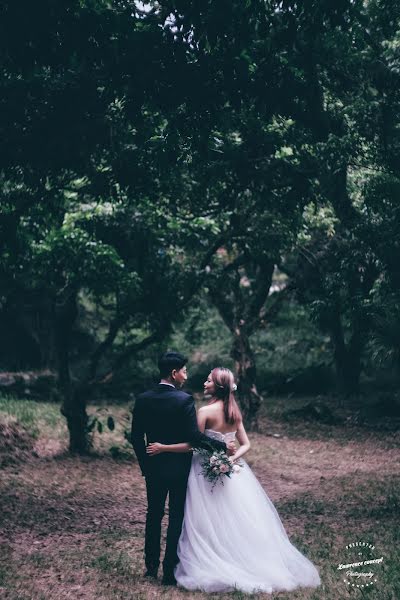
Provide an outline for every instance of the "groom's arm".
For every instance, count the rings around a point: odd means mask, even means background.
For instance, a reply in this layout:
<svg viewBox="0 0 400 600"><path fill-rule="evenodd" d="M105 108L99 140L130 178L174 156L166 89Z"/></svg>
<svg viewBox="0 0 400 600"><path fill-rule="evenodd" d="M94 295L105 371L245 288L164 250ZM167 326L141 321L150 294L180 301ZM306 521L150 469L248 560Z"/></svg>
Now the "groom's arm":
<svg viewBox="0 0 400 600"><path fill-rule="evenodd" d="M201 432L198 427L196 412L193 397L189 396L186 400L184 406L184 415L185 427L187 434L185 437L190 443L193 448L208 448L211 446L216 449L219 450L227 451L227 447L225 443L208 437Z"/></svg>
<svg viewBox="0 0 400 600"><path fill-rule="evenodd" d="M143 477L145 475L147 458L146 449L144 438L145 433L144 422L144 408L143 403L140 398L137 398L133 411L131 435L131 441L138 460Z"/></svg>

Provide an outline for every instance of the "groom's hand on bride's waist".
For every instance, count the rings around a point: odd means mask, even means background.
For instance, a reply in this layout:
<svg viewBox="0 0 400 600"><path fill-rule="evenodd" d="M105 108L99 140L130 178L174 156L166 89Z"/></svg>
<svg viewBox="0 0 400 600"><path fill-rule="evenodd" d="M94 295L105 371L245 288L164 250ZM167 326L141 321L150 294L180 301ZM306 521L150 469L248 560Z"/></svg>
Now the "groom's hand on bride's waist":
<svg viewBox="0 0 400 600"><path fill-rule="evenodd" d="M152 442L147 445L146 450L147 455L152 456L159 454L165 451L165 445L162 444L157 442Z"/></svg>

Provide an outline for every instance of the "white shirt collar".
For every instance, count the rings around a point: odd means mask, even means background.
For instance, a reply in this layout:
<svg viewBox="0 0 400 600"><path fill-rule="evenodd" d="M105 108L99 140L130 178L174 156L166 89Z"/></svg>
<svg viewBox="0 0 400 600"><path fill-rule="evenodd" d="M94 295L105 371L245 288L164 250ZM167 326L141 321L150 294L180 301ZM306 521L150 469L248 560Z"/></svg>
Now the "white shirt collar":
<svg viewBox="0 0 400 600"><path fill-rule="evenodd" d="M167 385L172 387L176 387L172 384L164 382L160 382L159 385Z"/></svg>

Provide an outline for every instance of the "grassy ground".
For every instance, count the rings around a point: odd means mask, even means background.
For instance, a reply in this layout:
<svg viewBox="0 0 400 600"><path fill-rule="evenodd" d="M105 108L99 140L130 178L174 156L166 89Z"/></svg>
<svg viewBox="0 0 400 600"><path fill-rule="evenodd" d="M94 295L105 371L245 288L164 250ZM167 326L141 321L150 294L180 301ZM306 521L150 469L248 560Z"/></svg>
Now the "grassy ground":
<svg viewBox="0 0 400 600"><path fill-rule="evenodd" d="M207 595L162 587L159 582L149 582L143 579L143 541L145 510L144 481L124 437L124 431L129 428L130 414L127 406L114 407L108 412L104 407L94 406L89 409L104 423L111 412L118 427L113 431L94 435L94 456L90 458L71 458L66 452L66 427L55 405L0 399L0 420L17 422L33 434L34 456L4 467L0 475L0 595L5 600L136 600L158 598L168 600L243 599L251 596L239 593ZM287 600L334 600L350 598L377 600L396 600L400 599L399 538L398 522L400 490L399 432L382 428L355 425L342 408L343 424L334 426L282 420L283 401L270 399L266 405L261 422L261 433L251 434L252 448L248 461L276 507L292 542L318 566L323 584L318 589L250 597ZM377 582L369 588L349 588L337 567L340 562L356 562L358 553L345 547L357 541L375 544L375 557L384 557L383 564L373 567ZM291 407L308 401L291 399Z"/></svg>

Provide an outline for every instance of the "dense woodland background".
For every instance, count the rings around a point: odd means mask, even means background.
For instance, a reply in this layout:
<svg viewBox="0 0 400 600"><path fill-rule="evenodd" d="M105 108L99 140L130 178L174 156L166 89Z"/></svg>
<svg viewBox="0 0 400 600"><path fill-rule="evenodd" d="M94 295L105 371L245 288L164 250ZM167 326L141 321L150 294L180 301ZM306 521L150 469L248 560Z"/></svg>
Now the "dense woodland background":
<svg viewBox="0 0 400 600"><path fill-rule="evenodd" d="M258 411L265 393L334 393L345 399L372 392L388 414L395 414L400 362L400 56L399 3L393 0L148 2L85 0L64 3L3 2L0 29L1 80L0 107L1 212L0 217L0 360L2 389L19 395L59 400L68 423L71 450L85 454L91 443L86 403L105 397L110 403L127 399L154 380L157 355L167 348L179 348L190 356L191 387L198 390L210 367L221 364L234 368L239 384L238 395L249 427L257 428Z"/></svg>
<svg viewBox="0 0 400 600"><path fill-rule="evenodd" d="M400 529L399 390L400 368L400 3L396 0L193 0L136 2L120 0L4 0L0 5L0 597L5 600L198 600L245 600L246 594L209 595L165 588L142 577L146 503L145 485L128 438L135 395L157 380L157 358L165 349L177 349L188 355L189 388L202 403L202 384L212 366L223 365L233 368L252 447L246 459L277 509L292 543L320 569L321 587L271 595L271 600L399 600ZM368 557L384 557L370 586L343 581L338 565L360 559L348 546L358 541L375 546Z"/></svg>

